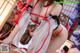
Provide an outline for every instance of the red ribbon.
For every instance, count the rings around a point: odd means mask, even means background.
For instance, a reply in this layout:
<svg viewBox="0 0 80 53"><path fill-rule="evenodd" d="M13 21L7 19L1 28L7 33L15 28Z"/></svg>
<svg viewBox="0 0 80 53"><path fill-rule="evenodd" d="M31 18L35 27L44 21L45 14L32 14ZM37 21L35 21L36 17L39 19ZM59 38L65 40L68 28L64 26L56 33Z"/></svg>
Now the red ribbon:
<svg viewBox="0 0 80 53"><path fill-rule="evenodd" d="M21 19L22 15L25 11L27 9L28 5L32 0L27 0L28 2L27 1L25 6L22 5L25 5L21 2L23 1L18 1L17 4L18 9L19 8L16 12L17 17L18 16L16 20L14 20L12 21L16 24L18 24L19 20Z"/></svg>

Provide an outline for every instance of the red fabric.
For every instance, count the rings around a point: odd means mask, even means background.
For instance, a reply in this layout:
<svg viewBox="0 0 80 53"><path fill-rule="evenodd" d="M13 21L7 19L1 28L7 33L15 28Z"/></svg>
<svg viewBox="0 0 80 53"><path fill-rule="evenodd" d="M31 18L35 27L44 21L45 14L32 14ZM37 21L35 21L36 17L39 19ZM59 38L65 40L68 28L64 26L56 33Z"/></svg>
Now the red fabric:
<svg viewBox="0 0 80 53"><path fill-rule="evenodd" d="M48 9L50 7L46 7L47 9L45 15L45 16L42 16L38 14L32 13L31 14L31 15L38 16L38 18L42 18L40 19L48 21L49 25L47 26L49 26L49 30L47 36L43 42L43 44L41 46L35 53L37 53L41 50L45 43L49 35L50 31L50 23L46 16ZM37 0L37 2L38 2L38 1ZM37 3L36 2L36 4L37 4ZM35 6L34 5L34 7L35 7Z"/></svg>
<svg viewBox="0 0 80 53"><path fill-rule="evenodd" d="M28 3L32 2L32 0L27 0L26 3Z"/></svg>
<svg viewBox="0 0 80 53"><path fill-rule="evenodd" d="M16 15L17 16L16 19L14 17L13 21L15 24L19 24L18 23L21 17L22 16L21 11L17 10Z"/></svg>
<svg viewBox="0 0 80 53"><path fill-rule="evenodd" d="M70 27L68 22L67 22L65 27L66 27L67 30L69 30L69 26Z"/></svg>
<svg viewBox="0 0 80 53"><path fill-rule="evenodd" d="M17 13L18 17L14 22L16 24L18 24L19 21L22 16L22 15L28 6L29 3L33 1L31 0L25 0L27 1L25 6L23 8L23 3L20 1L18 1L17 5L18 3L18 7L19 9ZM40 0L37 0L36 4L34 5L34 9L35 7L39 1Z"/></svg>
<svg viewBox="0 0 80 53"><path fill-rule="evenodd" d="M45 20L48 21L49 25L47 26L49 26L49 30L47 36L44 41L40 48L34 53L37 53L41 50L45 43L49 35L50 31L50 23L46 16L49 6L48 9L46 6L47 9L45 15L45 16L40 15L35 13L31 13L31 15L38 16L36 17L43 19L41 20ZM34 8L32 9L34 9L39 0L38 0L34 6ZM36 22L35 22L36 24L38 23Z"/></svg>
<svg viewBox="0 0 80 53"><path fill-rule="evenodd" d="M77 22L78 21L74 20L72 27L73 28L76 26Z"/></svg>
<svg viewBox="0 0 80 53"><path fill-rule="evenodd" d="M18 22L20 19L22 15L26 8L27 7L21 8L22 7L22 4L20 4L21 6L19 6L21 10L20 9L18 13L17 11L18 16L17 21L16 19L15 23L18 24ZM46 16L43 16L33 13L30 14L37 16L42 19L45 20L47 20L49 24L48 27L49 25L49 30L50 30L50 23L48 19L46 18L44 17ZM41 46L35 53L37 53L41 50L45 43L49 35L50 31L49 31L48 34L43 43ZM40 0L37 0L36 5L35 3L33 10L37 4L39 1ZM32 0L27 1L30 2ZM26 4L26 6L27 6L27 5ZM47 9L47 11L48 11L48 10ZM19 12L20 12L20 13L19 14ZM47 12L46 13L47 15Z"/></svg>
<svg viewBox="0 0 80 53"><path fill-rule="evenodd" d="M35 53L38 53L42 48L43 47L49 35L50 32L50 21L46 17L48 10L49 7L48 6L46 11L45 16L38 15L39 16L42 16L38 18L42 18L43 20L47 20L49 29L48 33L41 46ZM36 15L37 15L37 14Z"/></svg>
<svg viewBox="0 0 80 53"><path fill-rule="evenodd" d="M25 48L21 48L19 49L24 49L25 51L29 50Z"/></svg>
<svg viewBox="0 0 80 53"><path fill-rule="evenodd" d="M49 20L46 18L46 14L48 9L48 7L45 14L45 16L41 16L41 15L34 13L32 13L30 14L38 17L44 20ZM33 7L32 12L36 6L40 0L37 0L37 1ZM32 20L32 22L39 25L38 21Z"/></svg>
<svg viewBox="0 0 80 53"><path fill-rule="evenodd" d="M63 28L56 34L57 35L58 35L62 32Z"/></svg>
<svg viewBox="0 0 80 53"><path fill-rule="evenodd" d="M37 22L39 21L33 20L31 19L32 22L38 25L39 25L41 24Z"/></svg>
<svg viewBox="0 0 80 53"><path fill-rule="evenodd" d="M30 14L38 17L42 19L43 20L44 20L48 21L47 17L46 17L48 9L48 7L45 14L45 16L40 15L35 13L32 13ZM38 21L32 20L32 22L39 25Z"/></svg>
<svg viewBox="0 0 80 53"><path fill-rule="evenodd" d="M45 16L42 16L38 14L32 13L31 14L31 15L38 16L38 18L42 18L40 19L44 20L48 21L49 25L48 24L49 28L50 31L50 23L46 16L48 9L48 7L45 14ZM34 53L37 53L41 50L45 43L47 39L50 32L49 30L48 33L48 34L40 48ZM36 24L38 23L36 22L35 22Z"/></svg>
<svg viewBox="0 0 80 53"><path fill-rule="evenodd" d="M50 31L50 22L48 20L49 25L47 26L49 26L49 30L47 36L44 41L40 48L34 53L37 53L41 50L45 43L49 35Z"/></svg>
<svg viewBox="0 0 80 53"><path fill-rule="evenodd" d="M31 15L37 16L43 20L44 20L48 21L47 17L34 13L31 13Z"/></svg>
<svg viewBox="0 0 80 53"><path fill-rule="evenodd" d="M31 0L27 0L26 4L23 8L23 3L20 1L18 1L17 5L18 3L18 7L19 9L17 13L18 17L16 20L14 20L15 25L16 23L17 25L19 21L22 16L22 15L25 11L28 6L29 3L33 1ZM37 4L39 1L40 0L37 0L36 5L35 3L33 10Z"/></svg>
<svg viewBox="0 0 80 53"><path fill-rule="evenodd" d="M17 4L18 4L18 8L19 8L16 12L17 17L18 16L16 20L14 20L12 21L16 24L18 24L19 20L21 19L22 15L25 11L28 6L29 3L27 4L23 7L23 3L20 1L18 1Z"/></svg>
<svg viewBox="0 0 80 53"><path fill-rule="evenodd" d="M77 23L76 19L75 19L72 26L71 27L69 31L69 33L71 33L72 34L76 25L77 25Z"/></svg>
<svg viewBox="0 0 80 53"><path fill-rule="evenodd" d="M23 8L23 4L22 1L18 1L17 4L18 8L21 9Z"/></svg>

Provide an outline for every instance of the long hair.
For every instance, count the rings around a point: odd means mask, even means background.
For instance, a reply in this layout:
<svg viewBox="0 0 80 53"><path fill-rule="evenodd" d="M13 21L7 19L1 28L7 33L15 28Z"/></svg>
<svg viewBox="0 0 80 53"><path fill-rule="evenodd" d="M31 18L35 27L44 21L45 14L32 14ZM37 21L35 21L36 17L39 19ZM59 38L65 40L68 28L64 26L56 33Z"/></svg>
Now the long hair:
<svg viewBox="0 0 80 53"><path fill-rule="evenodd" d="M42 4L43 3L47 2L47 4L43 6L45 7L49 6L55 2L53 1L59 2L64 0L42 0ZM61 3L60 3L61 5L63 4Z"/></svg>
<svg viewBox="0 0 80 53"><path fill-rule="evenodd" d="M45 7L49 6L56 0L42 0L42 4L43 3L47 2L47 4L43 6Z"/></svg>

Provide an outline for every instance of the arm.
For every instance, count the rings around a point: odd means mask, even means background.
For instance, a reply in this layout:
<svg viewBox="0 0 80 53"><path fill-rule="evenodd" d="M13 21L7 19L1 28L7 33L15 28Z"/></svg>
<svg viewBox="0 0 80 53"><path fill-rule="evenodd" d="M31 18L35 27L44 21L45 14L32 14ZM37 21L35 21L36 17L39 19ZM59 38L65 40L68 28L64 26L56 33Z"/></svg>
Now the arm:
<svg viewBox="0 0 80 53"><path fill-rule="evenodd" d="M59 16L61 12L62 8L63 7L59 4L53 4L54 8L53 6L53 10L51 12L52 15L56 15ZM55 5L56 6L54 6L54 5Z"/></svg>

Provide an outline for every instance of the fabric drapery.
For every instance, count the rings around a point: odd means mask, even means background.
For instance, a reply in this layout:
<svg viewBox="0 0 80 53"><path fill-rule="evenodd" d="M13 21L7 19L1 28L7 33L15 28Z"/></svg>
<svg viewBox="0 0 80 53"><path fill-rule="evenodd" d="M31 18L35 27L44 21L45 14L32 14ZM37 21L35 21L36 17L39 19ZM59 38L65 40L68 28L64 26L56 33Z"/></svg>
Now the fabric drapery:
<svg viewBox="0 0 80 53"><path fill-rule="evenodd" d="M16 27L14 29L18 28L19 29L17 33L16 33L14 38L12 42L15 46L17 46L19 41L20 41L20 40L22 36L25 32L30 21L31 16L29 15L31 14L26 11L23 15L19 22L18 26L17 24Z"/></svg>
<svg viewBox="0 0 80 53"><path fill-rule="evenodd" d="M49 18L49 21L50 21L50 26L49 23L45 21L42 21L39 27L37 27L37 29L34 31L34 33L33 33L33 37L32 37L32 44L31 43L29 47L28 50L32 50L32 53L45 53L48 47L50 40L51 39L52 31L57 27L57 24L55 20L52 19L52 18ZM33 50L32 50L33 49Z"/></svg>

